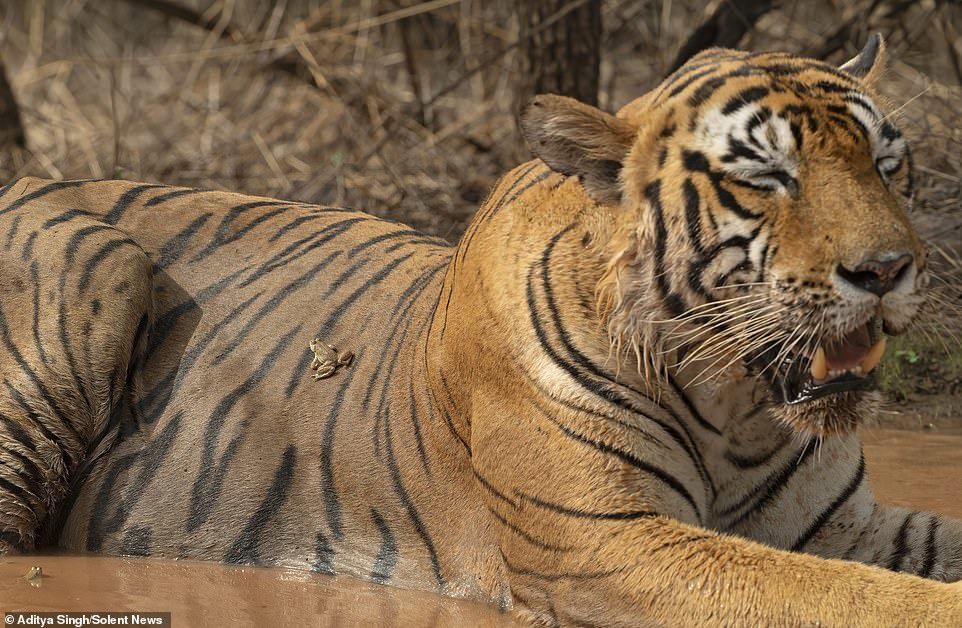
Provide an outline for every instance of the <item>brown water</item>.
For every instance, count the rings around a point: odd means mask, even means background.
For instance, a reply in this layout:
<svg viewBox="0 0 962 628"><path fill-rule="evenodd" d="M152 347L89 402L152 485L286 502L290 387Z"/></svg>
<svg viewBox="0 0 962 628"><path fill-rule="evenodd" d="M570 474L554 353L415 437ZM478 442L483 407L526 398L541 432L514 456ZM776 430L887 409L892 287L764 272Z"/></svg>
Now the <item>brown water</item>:
<svg viewBox="0 0 962 628"><path fill-rule="evenodd" d="M508 626L510 618L485 605L375 585L344 577L319 576L290 570L233 567L201 562L78 556L27 556L0 559L0 612L20 610L45 611L171 611L173 627L240 626ZM962 517L962 482L957 481L962 467L962 433L955 434L873 429L864 435L865 451L875 491L881 501ZM42 566L44 577L30 581L23 578L33 565Z"/></svg>
<svg viewBox="0 0 962 628"><path fill-rule="evenodd" d="M377 585L346 577L320 576L293 570L227 566L203 562L81 556L33 556L0 558L0 613L15 611L73 612L132 611L170 612L172 627L269 626L299 627L304 626L511 626L510 617L487 605ZM37 581L23 578L33 565L41 566L44 576Z"/></svg>
<svg viewBox="0 0 962 628"><path fill-rule="evenodd" d="M962 483L959 478L962 473L962 430L951 430L935 432L873 429L865 432L862 439L872 486L879 501L912 508L931 510L962 519Z"/></svg>

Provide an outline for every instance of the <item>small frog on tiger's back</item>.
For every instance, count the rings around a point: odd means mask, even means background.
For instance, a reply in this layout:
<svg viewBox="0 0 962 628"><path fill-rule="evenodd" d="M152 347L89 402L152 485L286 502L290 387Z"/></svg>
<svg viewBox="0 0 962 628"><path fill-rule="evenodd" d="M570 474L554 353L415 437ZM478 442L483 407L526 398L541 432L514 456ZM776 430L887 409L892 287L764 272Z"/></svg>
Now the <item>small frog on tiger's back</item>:
<svg viewBox="0 0 962 628"><path fill-rule="evenodd" d="M332 345L321 342L319 338L315 338L310 341L309 346L310 350L314 353L314 358L311 363L310 367L315 373L311 376L314 381L328 378L334 375L339 368L350 366L355 355L350 351L339 352L337 348Z"/></svg>

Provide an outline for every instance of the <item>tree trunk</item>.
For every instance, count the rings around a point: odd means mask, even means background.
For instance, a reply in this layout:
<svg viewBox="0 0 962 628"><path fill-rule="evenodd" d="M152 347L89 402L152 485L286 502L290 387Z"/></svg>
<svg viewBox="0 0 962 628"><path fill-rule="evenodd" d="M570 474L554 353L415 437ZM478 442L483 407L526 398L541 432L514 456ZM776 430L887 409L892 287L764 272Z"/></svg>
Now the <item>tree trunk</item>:
<svg viewBox="0 0 962 628"><path fill-rule="evenodd" d="M601 33L601 0L522 0L517 3L522 37L529 37L524 46L523 55L525 63L519 95L522 106L536 94L551 93L572 97L589 104L596 105L598 97Z"/></svg>
<svg viewBox="0 0 962 628"><path fill-rule="evenodd" d="M10 85L7 79L5 69L0 58L0 148L4 148L12 144L22 147L26 145L25 137L19 109Z"/></svg>
<svg viewBox="0 0 962 628"><path fill-rule="evenodd" d="M751 29L761 16L768 12L778 3L774 0L724 0L707 19L698 26L680 49L668 70L669 75L683 65L688 59L704 49L714 46L728 48L737 46L742 37Z"/></svg>

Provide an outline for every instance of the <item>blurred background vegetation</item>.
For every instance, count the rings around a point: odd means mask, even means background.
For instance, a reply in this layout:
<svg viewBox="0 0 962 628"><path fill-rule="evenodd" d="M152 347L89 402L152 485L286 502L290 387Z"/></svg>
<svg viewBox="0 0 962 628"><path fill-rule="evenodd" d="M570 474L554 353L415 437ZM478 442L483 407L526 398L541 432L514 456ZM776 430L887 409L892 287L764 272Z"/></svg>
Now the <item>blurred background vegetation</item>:
<svg viewBox="0 0 962 628"><path fill-rule="evenodd" d="M654 86L687 57L708 45L795 52L839 63L855 55L871 31L885 34L894 63L883 88L895 117L914 143L920 188L914 213L920 232L948 256L934 255L948 281L941 310L959 312L961 278L957 259L962 240L962 3L946 0L712 0L523 0L2 0L0 12L0 178L5 182L27 174L51 178L126 178L357 207L455 241L498 176L528 157L514 120L521 101L553 80L564 90L613 111ZM962 359L958 345L946 352L940 345L959 335L960 318L935 316L936 322L889 354L882 376L891 395L908 401L934 392L962 400ZM594 39L594 50L582 50L557 33ZM559 46L573 57L555 60Z"/></svg>

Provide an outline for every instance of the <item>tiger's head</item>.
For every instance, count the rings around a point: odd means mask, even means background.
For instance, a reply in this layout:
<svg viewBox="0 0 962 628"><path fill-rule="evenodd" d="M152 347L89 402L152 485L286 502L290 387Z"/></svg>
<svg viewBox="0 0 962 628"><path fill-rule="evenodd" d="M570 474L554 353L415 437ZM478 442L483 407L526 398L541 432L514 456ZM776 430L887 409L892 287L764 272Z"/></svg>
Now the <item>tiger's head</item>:
<svg viewBox="0 0 962 628"><path fill-rule="evenodd" d="M578 176L587 194L610 211L615 226L603 246L609 269L598 286L599 308L613 340L634 348L650 374L673 371L689 384L758 376L770 393L774 414L804 433L822 436L852 430L874 401L872 374L885 349L885 336L903 333L918 313L926 283L925 252L906 212L912 196L911 156L905 140L881 107L875 88L884 70L885 43L876 34L857 57L840 67L783 53L755 54L716 49L700 53L648 94L624 107L615 117L563 96L536 97L522 115L522 128L534 154L560 173Z"/></svg>

